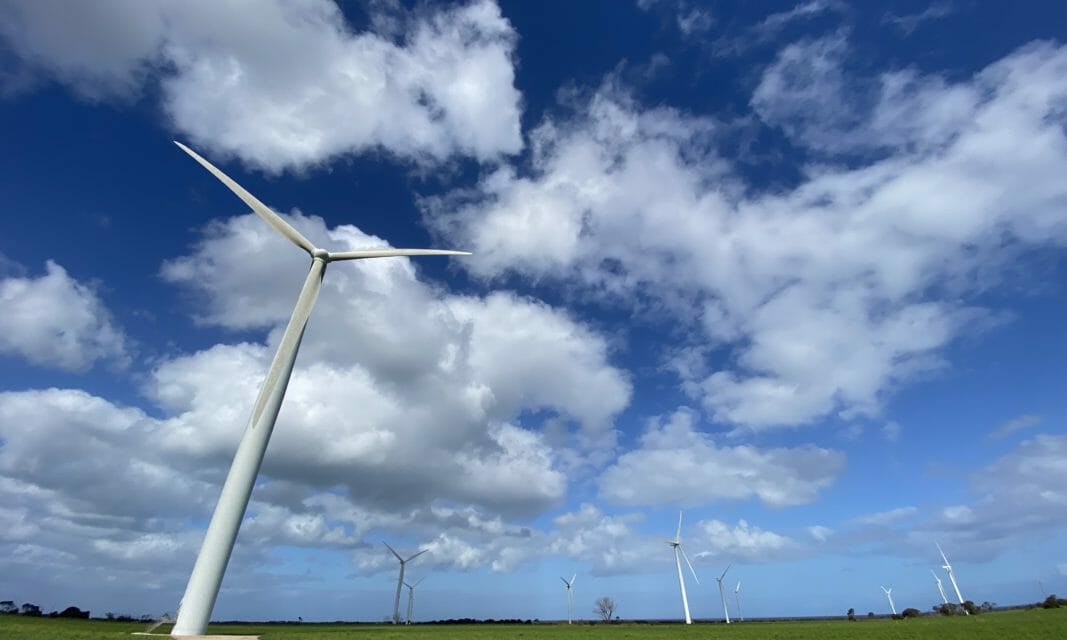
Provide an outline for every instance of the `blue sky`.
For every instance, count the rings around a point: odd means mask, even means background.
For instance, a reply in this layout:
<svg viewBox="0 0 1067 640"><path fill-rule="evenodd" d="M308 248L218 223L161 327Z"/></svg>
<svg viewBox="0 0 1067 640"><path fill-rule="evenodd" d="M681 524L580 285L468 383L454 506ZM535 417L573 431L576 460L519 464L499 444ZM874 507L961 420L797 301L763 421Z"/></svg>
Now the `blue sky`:
<svg viewBox="0 0 1067 640"><path fill-rule="evenodd" d="M5 126L0 168L0 598L136 614L174 610L260 381L307 270L306 260L170 141L187 142L319 244L337 251L377 246L463 248L474 256L338 263L330 266L215 612L215 618L381 619L390 614L396 565L382 543L429 550L408 569L421 584L415 617L561 618L567 611L561 576L576 573L575 616L590 617L597 596L614 596L622 618L681 616L669 538L683 509L682 541L702 581L688 584L694 618L721 616L713 577L733 562L727 581L742 580L745 616L818 615L888 609L879 585L893 586L897 608L936 604L937 540L951 557L965 598L1009 604L1067 590L1067 452L1064 324L1067 228L1067 8L1035 2L1007 15L980 2L896 3L887 9L827 0L745 6L666 0L600 3L478 3L300 2L0 2L0 108Z"/></svg>

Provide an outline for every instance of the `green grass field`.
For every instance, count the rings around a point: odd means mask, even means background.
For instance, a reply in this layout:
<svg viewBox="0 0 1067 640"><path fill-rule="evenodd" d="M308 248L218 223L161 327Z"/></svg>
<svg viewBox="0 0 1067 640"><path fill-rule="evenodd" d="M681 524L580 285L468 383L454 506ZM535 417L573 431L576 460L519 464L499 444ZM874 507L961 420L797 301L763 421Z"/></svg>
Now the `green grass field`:
<svg viewBox="0 0 1067 640"><path fill-rule="evenodd" d="M1067 609L1031 610L992 613L966 618L925 617L911 620L816 621L724 624L668 625L619 624L611 625L496 625L395 627L383 625L304 624L282 625L211 625L208 633L231 634L258 634L265 640L372 640L412 639L417 640L487 640L495 638L534 640L650 640L684 638L713 638L755 640L912 640L1062 640L1067 638ZM131 632L144 630L144 623L127 623L0 616L0 639L5 640L133 640Z"/></svg>

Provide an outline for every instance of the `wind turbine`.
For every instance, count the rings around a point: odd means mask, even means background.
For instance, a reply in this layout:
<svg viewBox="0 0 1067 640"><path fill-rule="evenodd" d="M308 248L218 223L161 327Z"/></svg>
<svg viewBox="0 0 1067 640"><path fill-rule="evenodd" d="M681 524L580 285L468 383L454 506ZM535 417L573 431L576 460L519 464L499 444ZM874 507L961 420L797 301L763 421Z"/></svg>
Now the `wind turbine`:
<svg viewBox="0 0 1067 640"><path fill-rule="evenodd" d="M296 229L213 165L183 144L176 142L179 147L210 172L243 201L261 218L277 231L309 254L312 259L310 269L269 370L261 388L224 484L179 608L171 636L202 635L206 628L257 476L286 391L303 334L320 289L327 264L335 261L397 256L436 255L468 255L463 252L419 249L379 249L333 252L316 247Z"/></svg>
<svg viewBox="0 0 1067 640"><path fill-rule="evenodd" d="M576 578L576 574L574 574L569 582L564 578L560 578L566 586L568 603L568 624L572 624L572 619L573 599L572 588Z"/></svg>
<svg viewBox="0 0 1067 640"><path fill-rule="evenodd" d="M885 593L888 599L893 615L897 614L893 600L891 594L892 588L887 589L882 585L882 589Z"/></svg>
<svg viewBox="0 0 1067 640"><path fill-rule="evenodd" d="M944 561L942 568L946 570L960 604L963 605L964 601L955 578L953 569L939 544L936 541L935 543ZM965 608L964 610L965 614L969 615Z"/></svg>
<svg viewBox="0 0 1067 640"><path fill-rule="evenodd" d="M403 580L405 571L406 563L412 560L422 554L428 551L428 549L422 550L405 559L399 554L389 545L383 542L398 560L400 563L400 567L394 605L393 624L400 624L399 606L402 588L404 584ZM410 611L410 600L409 602L409 613Z"/></svg>
<svg viewBox="0 0 1067 640"><path fill-rule="evenodd" d="M427 577L425 575L413 584L403 583L409 590L406 625L410 625L412 620L413 605L414 597L414 588L424 580Z"/></svg>
<svg viewBox="0 0 1067 640"><path fill-rule="evenodd" d="M942 581L933 570L930 571L935 579L938 589L944 604L948 604L948 600L943 589Z"/></svg>
<svg viewBox="0 0 1067 640"><path fill-rule="evenodd" d="M741 585L741 581L739 580L734 590L735 598L739 621L743 621L742 611L740 597Z"/></svg>
<svg viewBox="0 0 1067 640"><path fill-rule="evenodd" d="M686 624L692 624L681 565L681 558L684 557L690 569L695 581L699 584L699 580L687 556L680 546L680 534L682 518L682 512L680 511L677 531L674 539L665 541L669 545L673 547L676 559L676 563L684 615Z"/></svg>
<svg viewBox="0 0 1067 640"><path fill-rule="evenodd" d="M723 580L726 574L732 566L731 562L727 567L722 574L718 577L716 579L719 588L721 600L723 606L726 625L731 623L730 622L723 584Z"/></svg>

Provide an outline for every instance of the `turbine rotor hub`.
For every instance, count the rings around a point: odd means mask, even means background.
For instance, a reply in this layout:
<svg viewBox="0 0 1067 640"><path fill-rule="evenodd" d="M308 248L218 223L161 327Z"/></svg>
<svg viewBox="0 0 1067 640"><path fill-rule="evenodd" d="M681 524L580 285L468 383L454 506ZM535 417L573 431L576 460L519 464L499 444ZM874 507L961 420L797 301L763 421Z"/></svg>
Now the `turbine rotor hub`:
<svg viewBox="0 0 1067 640"><path fill-rule="evenodd" d="M330 262L330 254L327 250L319 248L315 248L312 252L313 259L317 258L321 259L325 262Z"/></svg>

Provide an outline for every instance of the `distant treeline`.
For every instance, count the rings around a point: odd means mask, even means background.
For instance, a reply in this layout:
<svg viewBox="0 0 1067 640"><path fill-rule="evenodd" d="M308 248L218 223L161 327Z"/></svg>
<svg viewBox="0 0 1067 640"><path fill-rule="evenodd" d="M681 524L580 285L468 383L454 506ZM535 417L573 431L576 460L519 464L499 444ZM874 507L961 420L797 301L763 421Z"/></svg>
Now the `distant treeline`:
<svg viewBox="0 0 1067 640"><path fill-rule="evenodd" d="M999 610L1039 608L1049 609L1067 607L1067 600L1052 594L1042 601L1034 603L1007 607L998 607L993 603L987 602L977 605L967 600L962 606L957 604L940 604L932 607L932 614L949 615L962 615L965 611L972 615ZM0 615L19 615L35 617L90 619L90 611L71 606L59 611L44 613L38 605L26 602L19 606L12 600L0 601ZM411 624L426 625L507 625L562 624L563 620L542 621L538 619L492 619L458 618L416 622ZM748 619L746 623L841 619L836 616L774 617ZM103 620L123 622L152 622L157 618L147 614L136 617L108 612ZM213 621L214 624L249 624L270 625L293 624L297 621L285 620L258 622L231 620L227 621ZM630 624L680 624L680 620L668 619L636 619L621 621ZM902 619L923 615L917 609L909 608L894 616L876 616L872 611L867 614L866 618L887 617ZM310 622L302 624L315 625L351 625L356 624L379 625L383 622L365 622L335 621L331 622ZM588 620L574 622L587 625L620 623L617 619L610 623ZM857 620L854 610L849 610L847 618L851 620ZM717 623L718 619L696 621L703 623Z"/></svg>

